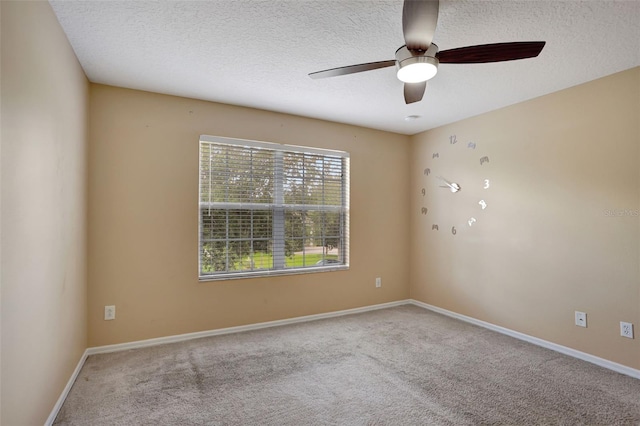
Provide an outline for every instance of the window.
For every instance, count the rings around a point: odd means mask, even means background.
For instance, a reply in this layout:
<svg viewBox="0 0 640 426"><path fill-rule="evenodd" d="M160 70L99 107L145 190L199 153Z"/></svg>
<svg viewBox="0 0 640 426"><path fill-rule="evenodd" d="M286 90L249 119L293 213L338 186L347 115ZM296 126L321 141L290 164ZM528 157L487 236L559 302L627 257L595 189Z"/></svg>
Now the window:
<svg viewBox="0 0 640 426"><path fill-rule="evenodd" d="M208 136L200 136L199 230L199 276L201 280L233 278L342 269L348 269L349 187L349 154L344 152Z"/></svg>

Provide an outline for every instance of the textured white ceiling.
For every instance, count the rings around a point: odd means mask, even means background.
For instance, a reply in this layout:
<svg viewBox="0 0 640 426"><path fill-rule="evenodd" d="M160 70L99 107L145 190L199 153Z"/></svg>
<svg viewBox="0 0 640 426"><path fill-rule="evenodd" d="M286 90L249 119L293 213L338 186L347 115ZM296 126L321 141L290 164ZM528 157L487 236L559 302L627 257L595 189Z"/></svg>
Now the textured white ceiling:
<svg viewBox="0 0 640 426"><path fill-rule="evenodd" d="M512 41L543 40L548 43L538 58L493 64L441 65L437 76L429 82L423 101L410 105L404 104L402 85L391 68L320 80L309 79L308 73L333 67L392 59L397 48L404 44L401 25L402 0L222 0L200 1L84 1L50 0L51 4L89 79L93 82L294 114L407 134L415 133L565 88L640 65L640 0L610 1L514 1L442 0L434 42L443 50L470 45ZM419 115L420 119L405 121L409 115Z"/></svg>

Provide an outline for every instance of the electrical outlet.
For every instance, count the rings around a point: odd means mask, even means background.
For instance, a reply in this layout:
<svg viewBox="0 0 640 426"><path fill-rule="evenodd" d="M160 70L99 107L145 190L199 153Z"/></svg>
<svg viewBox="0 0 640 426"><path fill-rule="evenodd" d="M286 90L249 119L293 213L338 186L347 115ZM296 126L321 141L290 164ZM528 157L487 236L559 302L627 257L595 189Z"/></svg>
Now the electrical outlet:
<svg viewBox="0 0 640 426"><path fill-rule="evenodd" d="M633 325L632 323L624 322L620 322L620 336L625 337L633 339Z"/></svg>
<svg viewBox="0 0 640 426"><path fill-rule="evenodd" d="M116 309L114 305L109 305L104 307L104 320L114 320L115 318L115 309Z"/></svg>
<svg viewBox="0 0 640 426"><path fill-rule="evenodd" d="M587 314L583 312L577 311L575 311L575 325L578 326L587 328Z"/></svg>
<svg viewBox="0 0 640 426"><path fill-rule="evenodd" d="M381 278L379 277L378 276L375 280L375 284L376 288L380 288L381 286Z"/></svg>

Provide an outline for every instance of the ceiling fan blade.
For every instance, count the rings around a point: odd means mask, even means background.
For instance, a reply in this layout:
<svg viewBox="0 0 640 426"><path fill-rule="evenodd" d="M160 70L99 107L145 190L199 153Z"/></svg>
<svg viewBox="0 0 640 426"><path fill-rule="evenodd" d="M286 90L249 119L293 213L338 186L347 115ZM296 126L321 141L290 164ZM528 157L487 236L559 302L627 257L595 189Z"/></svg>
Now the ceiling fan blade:
<svg viewBox="0 0 640 426"><path fill-rule="evenodd" d="M455 63L459 64L474 63L483 63L507 61L536 57L542 50L546 42L541 41L518 42L499 43L464 47L446 50L438 52L436 56L440 63Z"/></svg>
<svg viewBox="0 0 640 426"><path fill-rule="evenodd" d="M396 62L395 60L386 60L388 61L383 61L361 64L342 67L335 68L311 73L308 75L313 79L317 79L338 76L351 74L393 66L395 66Z"/></svg>
<svg viewBox="0 0 640 426"><path fill-rule="evenodd" d="M426 81L418 83L404 83L404 93L405 103L408 104L421 101L425 92L427 83Z"/></svg>
<svg viewBox="0 0 640 426"><path fill-rule="evenodd" d="M406 46L410 50L426 51L431 46L437 23L439 7L439 0L405 0L403 8L403 32Z"/></svg>

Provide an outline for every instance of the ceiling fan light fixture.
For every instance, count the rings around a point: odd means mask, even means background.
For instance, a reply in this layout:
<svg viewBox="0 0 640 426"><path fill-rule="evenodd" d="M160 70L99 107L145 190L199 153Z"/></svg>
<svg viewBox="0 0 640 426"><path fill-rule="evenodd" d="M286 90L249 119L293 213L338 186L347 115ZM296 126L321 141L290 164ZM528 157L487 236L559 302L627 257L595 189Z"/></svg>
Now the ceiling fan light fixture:
<svg viewBox="0 0 640 426"><path fill-rule="evenodd" d="M397 75L398 79L405 83L417 83L429 80L437 74L439 60L434 57L422 56L412 56L412 57L397 62Z"/></svg>

